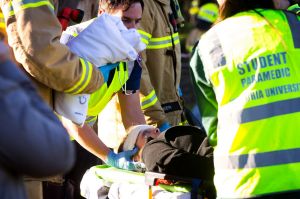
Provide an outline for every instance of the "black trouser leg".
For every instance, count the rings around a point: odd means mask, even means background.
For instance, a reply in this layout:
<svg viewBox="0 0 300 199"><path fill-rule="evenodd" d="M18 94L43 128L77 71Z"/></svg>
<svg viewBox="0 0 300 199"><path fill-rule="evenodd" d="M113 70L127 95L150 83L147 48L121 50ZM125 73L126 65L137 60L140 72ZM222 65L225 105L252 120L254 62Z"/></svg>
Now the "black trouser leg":
<svg viewBox="0 0 300 199"><path fill-rule="evenodd" d="M80 194L80 183L81 181L83 176L87 169L98 164L101 164L101 160L86 150L82 147L75 141L73 141L76 149L76 161L73 167L70 172L66 174L65 179L65 192L66 196L65 199L84 199Z"/></svg>

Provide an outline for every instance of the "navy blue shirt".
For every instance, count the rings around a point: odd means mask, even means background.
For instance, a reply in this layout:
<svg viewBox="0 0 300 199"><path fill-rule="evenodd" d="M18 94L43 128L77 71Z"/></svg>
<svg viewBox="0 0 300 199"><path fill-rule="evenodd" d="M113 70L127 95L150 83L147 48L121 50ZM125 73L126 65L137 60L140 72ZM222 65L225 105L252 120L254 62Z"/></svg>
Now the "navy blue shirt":
<svg viewBox="0 0 300 199"><path fill-rule="evenodd" d="M127 84L126 86L127 90L129 90L133 92L135 92L135 91L140 89L140 83L142 71L142 69L138 61L136 61L135 60L134 65L131 75L130 73L130 76L126 83Z"/></svg>
<svg viewBox="0 0 300 199"><path fill-rule="evenodd" d="M135 91L140 89L140 82L141 78L142 68L140 64L140 60L139 59L136 61L134 61L134 64L133 69L128 80L126 82L126 89L127 91L131 91L131 93L135 93ZM106 73L108 70L109 72L109 77L108 75L107 85L109 86L111 82L112 81L116 70L115 69L117 66L117 64L114 65L112 64L108 66L110 67L100 67L102 73ZM105 70L106 72L104 72ZM124 89L124 86L123 87Z"/></svg>

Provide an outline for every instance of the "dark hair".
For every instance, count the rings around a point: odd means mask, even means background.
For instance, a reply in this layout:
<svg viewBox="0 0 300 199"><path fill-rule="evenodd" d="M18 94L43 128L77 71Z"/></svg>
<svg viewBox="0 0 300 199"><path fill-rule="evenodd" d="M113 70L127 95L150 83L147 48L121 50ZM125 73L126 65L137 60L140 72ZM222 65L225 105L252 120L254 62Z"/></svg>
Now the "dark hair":
<svg viewBox="0 0 300 199"><path fill-rule="evenodd" d="M112 12L116 9L121 8L125 11L129 9L132 4L136 3L140 3L143 11L144 7L144 3L143 0L99 0L99 9L103 9L106 12Z"/></svg>
<svg viewBox="0 0 300 199"><path fill-rule="evenodd" d="M217 21L220 21L232 16L240 12L257 9L257 8L270 9L275 9L274 4L272 0L225 0L225 2L220 6L219 11L220 15L219 16L219 20Z"/></svg>

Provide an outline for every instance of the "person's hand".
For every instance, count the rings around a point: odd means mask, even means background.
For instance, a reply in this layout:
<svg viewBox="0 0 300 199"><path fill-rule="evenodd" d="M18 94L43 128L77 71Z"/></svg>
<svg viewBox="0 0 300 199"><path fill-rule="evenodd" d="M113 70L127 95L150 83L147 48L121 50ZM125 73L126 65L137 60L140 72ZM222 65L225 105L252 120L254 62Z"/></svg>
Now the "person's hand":
<svg viewBox="0 0 300 199"><path fill-rule="evenodd" d="M141 163L137 162L133 162L131 157L138 152L138 148L134 148L133 150L125 151L117 154L112 151L110 151L108 155L107 161L106 163L110 166L118 168L127 170L136 171L141 170L140 166L141 167L142 167Z"/></svg>

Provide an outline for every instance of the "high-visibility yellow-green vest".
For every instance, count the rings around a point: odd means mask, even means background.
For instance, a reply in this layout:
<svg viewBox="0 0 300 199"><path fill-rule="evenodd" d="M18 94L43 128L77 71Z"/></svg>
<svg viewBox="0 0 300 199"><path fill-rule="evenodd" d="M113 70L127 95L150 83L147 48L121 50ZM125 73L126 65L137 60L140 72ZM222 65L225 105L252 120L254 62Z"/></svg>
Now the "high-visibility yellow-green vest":
<svg viewBox="0 0 300 199"><path fill-rule="evenodd" d="M208 22L213 23L217 20L218 16L219 9L217 4L215 3L207 3L203 5L199 8L199 10L197 14L197 18Z"/></svg>
<svg viewBox="0 0 300 199"><path fill-rule="evenodd" d="M218 198L242 198L300 190L300 141L299 137L300 121L300 20L294 13L280 11L259 9L257 12L251 11L239 13L219 23L203 35L199 43L199 55L203 63L206 76L211 83L218 103L218 112L217 145L214 152L215 176L214 180L217 191Z"/></svg>
<svg viewBox="0 0 300 199"><path fill-rule="evenodd" d="M287 11L288 10L295 13L295 14L300 15L300 6L297 4L293 4L295 5L290 5L292 6L288 7Z"/></svg>
<svg viewBox="0 0 300 199"><path fill-rule="evenodd" d="M88 107L88 111L87 115L88 115L86 122L91 123L96 120L97 116L104 108L110 100L114 94L118 92L123 87L128 79L128 75L127 64L123 62L122 62L113 70L115 70L114 75L108 86L107 82L100 87L95 93L91 94L89 101Z"/></svg>

